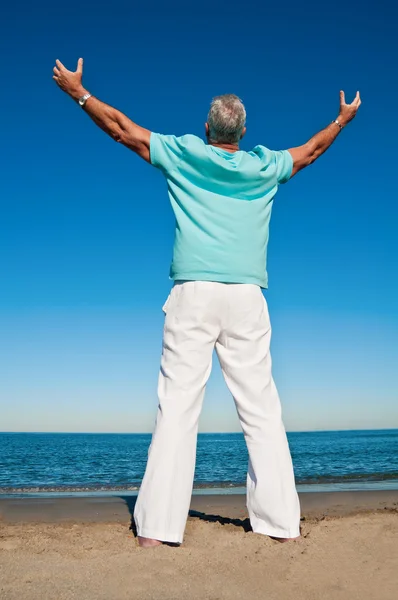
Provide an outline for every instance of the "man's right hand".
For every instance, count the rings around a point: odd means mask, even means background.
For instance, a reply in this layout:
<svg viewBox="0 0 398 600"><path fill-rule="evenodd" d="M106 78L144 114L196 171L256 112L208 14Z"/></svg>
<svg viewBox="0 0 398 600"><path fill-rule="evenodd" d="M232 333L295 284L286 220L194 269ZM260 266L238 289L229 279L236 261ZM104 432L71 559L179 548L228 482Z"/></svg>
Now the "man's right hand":
<svg viewBox="0 0 398 600"><path fill-rule="evenodd" d="M356 115L360 105L361 105L361 101L359 91L357 92L353 102L351 104L347 104L345 100L345 95L344 91L340 91L340 114L339 112L338 120L343 127L347 125Z"/></svg>
<svg viewBox="0 0 398 600"><path fill-rule="evenodd" d="M53 78L59 87L66 93L74 99L77 100L87 92L84 88L82 84L83 59L79 58L76 72L70 71L58 60L56 60L56 65L53 69Z"/></svg>

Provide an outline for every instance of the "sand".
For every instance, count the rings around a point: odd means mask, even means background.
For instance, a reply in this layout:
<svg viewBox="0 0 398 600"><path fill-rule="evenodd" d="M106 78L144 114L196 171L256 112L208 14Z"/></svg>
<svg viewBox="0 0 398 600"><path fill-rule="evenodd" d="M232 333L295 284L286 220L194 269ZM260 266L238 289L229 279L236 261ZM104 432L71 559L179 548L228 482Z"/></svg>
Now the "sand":
<svg viewBox="0 0 398 600"><path fill-rule="evenodd" d="M253 533L249 529L242 496L197 496L193 498L191 516L188 521L184 545L178 548L165 546L147 550L138 547L133 532L130 528L134 498L89 498L0 500L0 600L78 599L83 600L161 599L172 600L276 599L315 600L354 599L367 600L396 600L398 587L398 492L348 493L334 494L302 494L301 499L303 510L302 535L299 540L283 544Z"/></svg>

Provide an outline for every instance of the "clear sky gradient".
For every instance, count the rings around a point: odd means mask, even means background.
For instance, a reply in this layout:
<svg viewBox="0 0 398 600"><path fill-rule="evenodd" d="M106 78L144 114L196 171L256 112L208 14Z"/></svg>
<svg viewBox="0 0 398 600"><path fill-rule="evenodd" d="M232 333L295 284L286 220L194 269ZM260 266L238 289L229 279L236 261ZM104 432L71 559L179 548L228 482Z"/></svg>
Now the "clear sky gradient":
<svg viewBox="0 0 398 600"><path fill-rule="evenodd" d="M136 122L156 132L202 135L209 103L214 94L237 93L246 103L248 132L241 146L247 150L260 143L277 150L299 145L337 116L340 88L351 101L359 88L363 101L357 120L351 123L324 157L279 190L274 206L269 253L270 290L266 293L273 323L273 359L287 430L398 427L398 196L396 188L397 78L396 3L284 3L204 1L194 8L188 2L114 3L39 2L6 3L0 24L2 58L0 219L0 431L151 431L156 410L156 388L163 319L161 308L171 285L168 277L174 222L161 174L107 137L52 81L52 68L56 57L73 69L79 56L85 57L84 84L94 95L126 112ZM202 432L239 430L232 400L216 367L209 383L201 425Z"/></svg>

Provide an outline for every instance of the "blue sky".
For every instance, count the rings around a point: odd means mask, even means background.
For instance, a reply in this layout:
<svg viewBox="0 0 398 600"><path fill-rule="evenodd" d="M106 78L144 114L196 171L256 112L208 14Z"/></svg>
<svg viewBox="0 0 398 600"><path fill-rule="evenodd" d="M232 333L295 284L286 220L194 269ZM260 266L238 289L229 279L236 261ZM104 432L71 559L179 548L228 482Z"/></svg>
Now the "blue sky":
<svg viewBox="0 0 398 600"><path fill-rule="evenodd" d="M250 1L240 4L203 1L196 9L185 3L96 3L95 8L72 1L64 5L43 2L6 5L0 27L3 63L2 125L3 154L0 187L0 431L151 431L156 409L156 388L163 318L161 308L170 288L168 273L173 241L173 218L161 174L100 132L77 105L59 91L52 80L52 66L57 57L71 69L81 55L85 60L84 85L94 94L127 113L135 121L156 132L201 135L211 97L230 91L243 97L248 113L248 132L241 148L248 149L259 143L277 150L299 145L337 116L339 89L351 100L358 88L364 98L359 114L324 157L281 189L274 203L268 264L270 288L266 295L272 317L274 374L281 396L287 430L398 427L398 321L396 149L397 48L395 25L398 11L393 2L361 3L361 10L349 2L339 11L335 4L285 2L280 8ZM239 430L233 404L217 366L209 383L201 424L201 431Z"/></svg>

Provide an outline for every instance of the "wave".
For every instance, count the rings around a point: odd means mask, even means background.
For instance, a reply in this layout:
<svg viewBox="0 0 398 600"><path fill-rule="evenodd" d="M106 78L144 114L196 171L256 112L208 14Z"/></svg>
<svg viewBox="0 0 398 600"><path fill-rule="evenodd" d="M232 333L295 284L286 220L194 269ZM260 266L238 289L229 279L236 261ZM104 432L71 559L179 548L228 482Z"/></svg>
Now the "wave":
<svg viewBox="0 0 398 600"><path fill-rule="evenodd" d="M78 485L36 485L0 486L0 495L10 494L43 493L65 493L70 492L74 493L113 492L134 492L139 490L139 484L126 484L122 485L102 484ZM398 481L398 472L390 473L354 473L342 475L328 475L305 477L296 477L296 484L301 485L307 485L357 483L372 483L392 481ZM246 481L203 481L194 483L194 489L233 488L240 488L246 485Z"/></svg>
<svg viewBox="0 0 398 600"><path fill-rule="evenodd" d="M59 486L49 485L29 486L31 485L11 486L0 486L0 494L20 493L67 492L94 492L133 491L138 491L139 487L138 485L133 486L129 485L97 485L93 484L88 486L74 485L61 485Z"/></svg>
<svg viewBox="0 0 398 600"><path fill-rule="evenodd" d="M398 472L382 472L376 473L352 473L341 475L331 475L327 474L319 476L310 476L298 478L296 476L296 484L307 484L315 483L313 484L332 483L353 483L376 482L394 481L398 479Z"/></svg>

